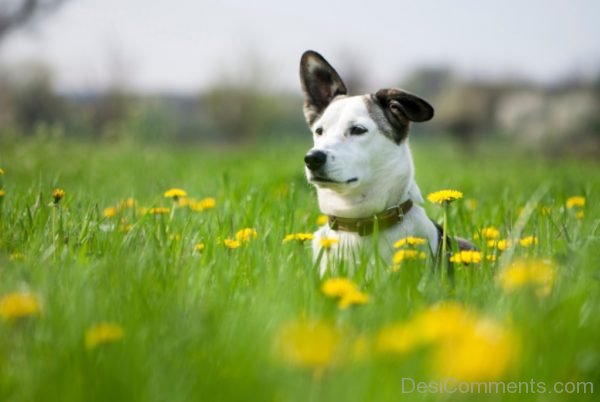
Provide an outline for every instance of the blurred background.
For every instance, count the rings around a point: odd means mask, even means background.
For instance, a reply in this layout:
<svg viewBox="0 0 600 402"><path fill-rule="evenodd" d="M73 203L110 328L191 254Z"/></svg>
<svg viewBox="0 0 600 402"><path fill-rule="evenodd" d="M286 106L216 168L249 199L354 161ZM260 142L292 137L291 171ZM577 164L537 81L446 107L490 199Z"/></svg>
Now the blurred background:
<svg viewBox="0 0 600 402"><path fill-rule="evenodd" d="M0 0L0 136L5 138L38 137L70 137L95 141L135 141L233 145L309 135L301 111L302 98L298 78L298 62L303 51L311 48L322 53L340 73L352 94L371 92L384 87L400 86L429 100L437 110L435 120L415 128L414 138L453 138L467 149L483 142L503 141L519 147L555 155L571 154L596 158L600 155L600 3L596 0L548 0L484 2L474 0L432 1L305 1L292 3L270 0L244 1L150 0Z"/></svg>

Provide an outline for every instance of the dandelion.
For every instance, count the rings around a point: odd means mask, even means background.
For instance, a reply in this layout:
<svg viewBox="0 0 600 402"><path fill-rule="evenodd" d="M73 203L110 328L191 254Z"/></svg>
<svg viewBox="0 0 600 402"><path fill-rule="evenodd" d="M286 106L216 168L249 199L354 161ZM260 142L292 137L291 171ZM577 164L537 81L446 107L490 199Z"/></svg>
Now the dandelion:
<svg viewBox="0 0 600 402"><path fill-rule="evenodd" d="M38 298L34 294L27 292L14 292L6 295L0 300L0 317L7 321L19 319L30 316L40 315L40 304Z"/></svg>
<svg viewBox="0 0 600 402"><path fill-rule="evenodd" d="M393 247L396 248L400 248L406 246L417 246L422 245L426 243L426 239L419 237L414 237L411 236L400 239L394 243Z"/></svg>
<svg viewBox="0 0 600 402"><path fill-rule="evenodd" d="M226 245L224 246L230 249L236 249L240 247L241 246L241 242L238 240L233 239L229 238L227 238L223 240L223 244Z"/></svg>
<svg viewBox="0 0 600 402"><path fill-rule="evenodd" d="M480 263L482 259L482 253L478 251L470 250L462 250L455 254L450 257L450 261L454 263L473 264Z"/></svg>
<svg viewBox="0 0 600 402"><path fill-rule="evenodd" d="M103 210L103 216L106 218L111 218L117 215L117 208L113 206L112 207L108 207Z"/></svg>
<svg viewBox="0 0 600 402"><path fill-rule="evenodd" d="M322 226L326 224L327 224L328 220L328 216L324 215L319 215L316 221L317 225Z"/></svg>
<svg viewBox="0 0 600 402"><path fill-rule="evenodd" d="M532 287L539 297L547 296L550 292L554 283L556 274L554 265L549 260L533 259L524 259L522 260L517 260L500 272L497 278L498 283L505 292L510 293L525 287Z"/></svg>
<svg viewBox="0 0 600 402"><path fill-rule="evenodd" d="M245 229L238 230L235 235L236 240L237 240L242 243L246 243L253 239L257 237L257 232L255 229L251 228L243 228Z"/></svg>
<svg viewBox="0 0 600 402"><path fill-rule="evenodd" d="M339 239L335 238L329 238L324 236L319 239L319 243L321 247L327 250L328 250L334 245L338 243L339 243Z"/></svg>
<svg viewBox="0 0 600 402"><path fill-rule="evenodd" d="M307 241L313 240L314 236L312 233L295 233L293 234L289 234L284 237L283 242L284 244L287 243L294 241L301 243L303 243Z"/></svg>
<svg viewBox="0 0 600 402"><path fill-rule="evenodd" d="M176 202L180 199L178 198L186 197L187 195L186 191L183 190L178 188L172 188L168 190L163 194L165 198L171 198Z"/></svg>
<svg viewBox="0 0 600 402"><path fill-rule="evenodd" d="M519 242L520 246L527 248L533 245L537 245L538 243L538 238L535 236L527 236L525 237L520 239Z"/></svg>
<svg viewBox="0 0 600 402"><path fill-rule="evenodd" d="M194 249L199 252L203 252L205 248L205 244L202 242L200 242L195 245Z"/></svg>
<svg viewBox="0 0 600 402"><path fill-rule="evenodd" d="M201 200L200 200L194 204L193 208L196 210L201 211L214 208L216 206L216 202L215 198L209 197Z"/></svg>
<svg viewBox="0 0 600 402"><path fill-rule="evenodd" d="M276 356L281 360L289 364L299 367L305 368L322 369L327 366L331 365L334 361L338 352L341 339L341 335L332 324L327 321L321 320L312 320L302 319L285 323L278 328L274 337L274 348Z"/></svg>
<svg viewBox="0 0 600 402"><path fill-rule="evenodd" d="M474 237L477 239L481 238L489 240L496 239L500 237L500 232L497 228L493 226L488 226L490 227L485 227L480 230L479 232L475 233Z"/></svg>
<svg viewBox="0 0 600 402"><path fill-rule="evenodd" d="M398 266L402 261L409 260L421 260L426 258L426 254L422 251L418 250L406 249L401 249L396 252L393 257L393 263Z"/></svg>
<svg viewBox="0 0 600 402"><path fill-rule="evenodd" d="M460 381L470 382L479 381L490 381L502 378L516 362L518 353L518 347L516 337L511 331L498 323L486 318L480 318L462 330L460 335L442 341L438 347L433 350L432 367L435 374L442 378L450 378Z"/></svg>
<svg viewBox="0 0 600 402"><path fill-rule="evenodd" d="M65 195L65 191L64 190L60 188L55 188L52 193L53 203L56 205L63 199Z"/></svg>
<svg viewBox="0 0 600 402"><path fill-rule="evenodd" d="M431 307L419 313L406 322L388 325L381 330L378 336L376 345L378 350L383 353L405 354L423 346L428 346L431 351L431 366L433 373L439 376L464 381L492 380L503 377L513 365L516 360L518 350L516 337L509 329L486 317L480 316L466 309L458 303L446 302Z"/></svg>
<svg viewBox="0 0 600 402"><path fill-rule="evenodd" d="M164 207L155 207L147 210L147 214L154 215L165 215L169 213L170 212L170 208Z"/></svg>
<svg viewBox="0 0 600 402"><path fill-rule="evenodd" d="M9 260L14 261L21 261L25 260L25 255L21 253L17 252L16 252L9 254Z"/></svg>
<svg viewBox="0 0 600 402"><path fill-rule="evenodd" d="M504 251L511 247L512 246L512 242L510 240L506 239L501 239L503 240L489 240L486 245L490 248L495 248L499 250L500 251Z"/></svg>
<svg viewBox="0 0 600 402"><path fill-rule="evenodd" d="M586 201L585 197L581 196L571 196L573 197L569 197L566 201L566 206L568 209L572 209L577 207L582 208L586 205Z"/></svg>
<svg viewBox="0 0 600 402"><path fill-rule="evenodd" d="M449 203L459 199L463 198L463 193L459 191L446 189L431 193L426 198L431 202L437 204Z"/></svg>
<svg viewBox="0 0 600 402"><path fill-rule="evenodd" d="M324 281L321 287L321 291L328 297L335 298L342 297L347 294L358 290L358 289L355 283L346 278L331 278Z"/></svg>
<svg viewBox="0 0 600 402"><path fill-rule="evenodd" d="M321 290L327 297L339 299L338 307L341 309L345 309L354 304L366 304L369 300L367 295L363 293L358 289L357 285L348 279L344 278L332 278L325 281L321 286Z"/></svg>
<svg viewBox="0 0 600 402"><path fill-rule="evenodd" d="M94 349L102 344L113 343L121 340L124 336L123 328L117 324L104 322L93 326L88 329L85 334L85 345L87 349Z"/></svg>
<svg viewBox="0 0 600 402"><path fill-rule="evenodd" d="M345 309L352 305L357 305L364 304L368 303L369 299L368 295L361 292L357 290L353 292L348 293L341 297L337 306L341 309Z"/></svg>

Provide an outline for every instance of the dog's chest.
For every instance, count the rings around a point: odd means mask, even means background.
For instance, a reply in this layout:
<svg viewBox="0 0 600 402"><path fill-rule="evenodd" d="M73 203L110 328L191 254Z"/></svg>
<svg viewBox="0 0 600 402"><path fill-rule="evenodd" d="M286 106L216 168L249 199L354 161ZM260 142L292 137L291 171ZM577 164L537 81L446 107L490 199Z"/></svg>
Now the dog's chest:
<svg viewBox="0 0 600 402"><path fill-rule="evenodd" d="M313 242L313 255L317 258L321 254L320 270L322 276L327 269L328 263L342 259L348 262L358 262L366 255L372 257L376 247L380 257L391 263L394 250L393 244L400 239L410 236L426 238L433 254L438 246L438 230L429 219L421 207L415 206L404 218L402 222L385 230L380 231L376 237L372 235L362 236L354 232L336 231L325 225L316 232Z"/></svg>

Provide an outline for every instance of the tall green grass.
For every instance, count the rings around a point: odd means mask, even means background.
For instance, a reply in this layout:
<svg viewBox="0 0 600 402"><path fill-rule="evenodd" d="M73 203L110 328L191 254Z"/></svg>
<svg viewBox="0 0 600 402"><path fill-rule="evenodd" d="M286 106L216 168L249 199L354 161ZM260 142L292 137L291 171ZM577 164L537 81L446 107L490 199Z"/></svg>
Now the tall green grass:
<svg viewBox="0 0 600 402"><path fill-rule="evenodd" d="M309 143L288 143L233 149L31 140L19 142L0 142L0 165L5 192L0 205L0 297L24 289L39 297L41 312L38 316L0 322L0 401L289 401L372 401L469 399L566 400L597 397L600 392L600 208L595 201L600 187L600 164L588 161L546 159L514 152L508 147L498 146L465 152L435 143L413 143L418 182L424 194L444 188L460 189L466 198L450 205L450 233L470 237L484 226L497 226L505 239L513 232L522 208L529 203L531 212L520 231L538 237L538 244L530 248L515 247L514 256L476 265L456 266L453 284L443 287L430 264L410 261L394 273L390 263L375 264L366 257L356 270L347 264L338 267L337 276L349 276L369 297L369 303L342 310L320 291L322 280L315 269L309 244L281 244L286 233L315 231L318 214L316 196L303 177L302 157ZM402 377L431 381L427 349L399 356L376 351L378 333L388 324L406 321L427 307L450 300L511 327L518 338L518 360L499 381L592 382L595 394L584 394L473 394L403 393ZM277 353L277 333L284 323L299 319L323 321L345 334L340 343L362 339L367 346L359 359L343 359L319 369L295 366ZM506 294L495 281L502 264L523 257L551 259L558 271L549 296L539 298L532 290ZM217 207L197 213L181 207L166 215L139 214L140 207L173 206L162 194L171 187L183 188L195 198L215 197ZM85 332L99 322L111 322L123 327L123 339L86 349ZM221 242L246 226L257 230L257 238L237 249L228 249ZM103 209L130 197L137 199L138 209L126 209L107 219ZM566 199L579 194L587 199L581 220L565 205ZM62 187L67 194L57 207L51 206L53 188ZM431 218L441 219L441 208L426 203ZM202 253L194 249L200 241L206 245Z"/></svg>

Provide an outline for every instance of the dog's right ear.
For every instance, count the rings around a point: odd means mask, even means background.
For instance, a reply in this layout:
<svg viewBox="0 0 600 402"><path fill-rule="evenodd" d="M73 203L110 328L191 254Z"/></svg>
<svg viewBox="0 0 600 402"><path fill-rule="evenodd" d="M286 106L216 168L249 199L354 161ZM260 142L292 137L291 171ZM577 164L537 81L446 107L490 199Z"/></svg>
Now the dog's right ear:
<svg viewBox="0 0 600 402"><path fill-rule="evenodd" d="M347 94L347 89L341 78L335 70L319 53L310 50L303 53L300 63L300 77L302 88L304 95L304 112L305 118L309 126L315 122L325 109L336 96Z"/></svg>

